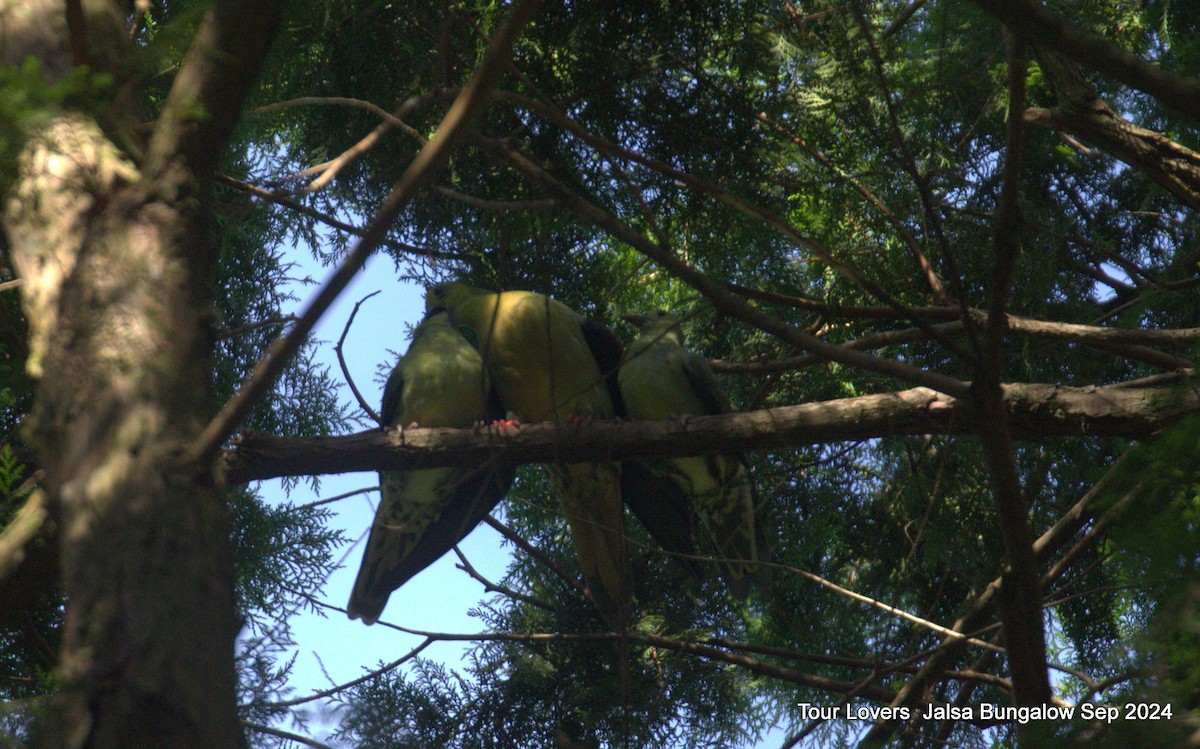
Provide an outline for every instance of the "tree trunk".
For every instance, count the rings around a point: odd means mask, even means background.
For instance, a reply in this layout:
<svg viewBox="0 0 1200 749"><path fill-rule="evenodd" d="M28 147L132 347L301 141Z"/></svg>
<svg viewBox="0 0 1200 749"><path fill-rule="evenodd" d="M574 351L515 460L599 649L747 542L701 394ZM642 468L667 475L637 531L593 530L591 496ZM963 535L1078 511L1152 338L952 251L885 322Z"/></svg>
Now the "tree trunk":
<svg viewBox="0 0 1200 749"><path fill-rule="evenodd" d="M48 746L131 747L232 747L238 742L233 651L236 632L230 548L221 497L209 465L180 466L175 458L199 430L209 412L207 350L203 319L207 273L188 262L184 246L200 227L195 207L167 204L145 193L136 173L93 122L76 115L61 115L31 137L20 160L20 178L6 207L5 226L23 283L25 307L32 329L31 372L40 379L29 431L47 473L45 487L59 524L63 586L68 602L59 675L61 690L46 737Z"/></svg>
<svg viewBox="0 0 1200 749"><path fill-rule="evenodd" d="M219 748L240 745L233 653L237 630L229 531L211 453L189 463L179 459L214 413L209 385L213 248L208 231L207 197L214 173L280 20L281 0L252 3L216 0L205 14L149 137L140 138L136 71L130 64L129 4L119 0L33 0L21 7L0 6L0 64L14 64L34 55L48 83L80 65L112 75L115 100L90 103L95 116L46 105L21 124L24 139L4 206L3 227L21 284L23 306L30 328L28 371L37 381L35 406L26 421L26 435L37 451L49 511L56 522L66 612L58 677L59 692L39 733L43 746L127 749L134 747Z"/></svg>

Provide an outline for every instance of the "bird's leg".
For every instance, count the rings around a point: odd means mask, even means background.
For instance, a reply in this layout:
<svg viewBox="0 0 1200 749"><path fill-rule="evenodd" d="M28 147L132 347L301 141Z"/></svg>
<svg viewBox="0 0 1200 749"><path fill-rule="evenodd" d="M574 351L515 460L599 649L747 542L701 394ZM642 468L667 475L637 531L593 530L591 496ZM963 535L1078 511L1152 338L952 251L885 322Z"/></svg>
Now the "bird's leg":
<svg viewBox="0 0 1200 749"><path fill-rule="evenodd" d="M492 421L492 426L498 429L504 434L510 429L516 429L520 427L520 421L513 412L509 411L504 419L496 419Z"/></svg>

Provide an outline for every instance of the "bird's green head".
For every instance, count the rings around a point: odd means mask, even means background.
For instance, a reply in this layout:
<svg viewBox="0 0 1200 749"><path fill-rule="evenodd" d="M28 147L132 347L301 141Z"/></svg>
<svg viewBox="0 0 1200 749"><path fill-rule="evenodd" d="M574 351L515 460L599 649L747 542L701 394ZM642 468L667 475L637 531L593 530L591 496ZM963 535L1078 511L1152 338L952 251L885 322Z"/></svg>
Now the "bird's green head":
<svg viewBox="0 0 1200 749"><path fill-rule="evenodd" d="M426 332L440 326L454 327L454 323L453 316L447 307L439 305L427 309L425 314L414 330L412 339L414 342Z"/></svg>
<svg viewBox="0 0 1200 749"><path fill-rule="evenodd" d="M471 297L488 293L490 292L457 282L445 282L428 287L425 298L425 305L427 312L439 307L444 307L452 311L458 308L461 303Z"/></svg>
<svg viewBox="0 0 1200 749"><path fill-rule="evenodd" d="M623 315L622 319L634 325L642 337L662 337L672 333L682 339L681 319L663 309L645 314L635 314Z"/></svg>
<svg viewBox="0 0 1200 749"><path fill-rule="evenodd" d="M433 324L448 324L453 325L453 317L448 307L444 305L436 305L429 308L428 306L420 325Z"/></svg>
<svg viewBox="0 0 1200 749"><path fill-rule="evenodd" d="M445 326L453 329L473 346L478 348L478 341L477 336L473 329L466 325L460 325L452 311L445 305L440 304L428 307L414 334L414 341L425 330L440 326Z"/></svg>

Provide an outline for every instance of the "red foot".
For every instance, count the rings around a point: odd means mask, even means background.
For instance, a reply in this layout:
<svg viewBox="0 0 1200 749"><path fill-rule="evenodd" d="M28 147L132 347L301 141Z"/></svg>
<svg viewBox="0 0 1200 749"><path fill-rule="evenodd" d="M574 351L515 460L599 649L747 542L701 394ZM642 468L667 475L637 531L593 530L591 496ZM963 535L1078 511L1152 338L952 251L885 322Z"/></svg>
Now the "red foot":
<svg viewBox="0 0 1200 749"><path fill-rule="evenodd" d="M518 429L520 426L520 422L516 419L497 419L492 422L492 426L499 429L502 432L506 432L510 429Z"/></svg>
<svg viewBox="0 0 1200 749"><path fill-rule="evenodd" d="M568 417L568 421L574 425L579 426L592 423L593 417L589 415L572 414Z"/></svg>

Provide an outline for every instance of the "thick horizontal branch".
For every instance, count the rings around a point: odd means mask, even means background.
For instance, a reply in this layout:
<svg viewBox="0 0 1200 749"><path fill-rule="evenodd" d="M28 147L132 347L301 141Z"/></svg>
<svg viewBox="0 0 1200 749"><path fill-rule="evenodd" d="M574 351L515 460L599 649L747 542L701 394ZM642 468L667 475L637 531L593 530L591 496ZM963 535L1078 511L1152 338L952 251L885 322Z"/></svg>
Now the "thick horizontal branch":
<svg viewBox="0 0 1200 749"><path fill-rule="evenodd" d="M288 438L247 432L223 460L227 480L234 484L286 476L315 475L385 469L414 469L445 466L479 466L490 460L513 464L544 462L677 456L710 452L741 452L798 447L818 443L920 434L960 434L972 431L970 404L923 387L903 391L756 411L655 422L600 422L584 425L541 423L500 431L492 427L479 429L417 428L401 432L376 430L338 437ZM1139 387L1069 387L1046 384L1004 384L1003 400L1015 438L1033 440L1049 436L1096 436L1145 438L1200 409L1200 396L1192 390Z"/></svg>

